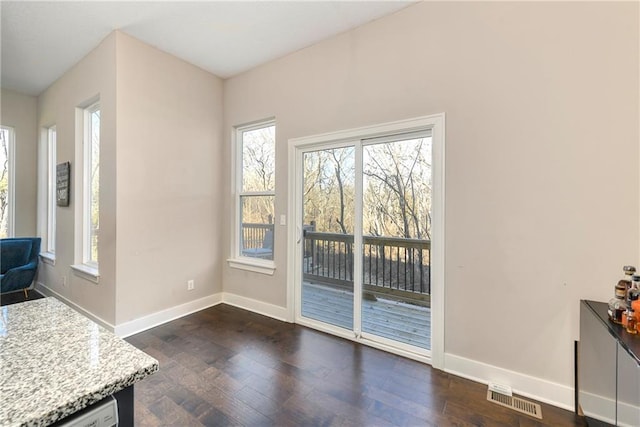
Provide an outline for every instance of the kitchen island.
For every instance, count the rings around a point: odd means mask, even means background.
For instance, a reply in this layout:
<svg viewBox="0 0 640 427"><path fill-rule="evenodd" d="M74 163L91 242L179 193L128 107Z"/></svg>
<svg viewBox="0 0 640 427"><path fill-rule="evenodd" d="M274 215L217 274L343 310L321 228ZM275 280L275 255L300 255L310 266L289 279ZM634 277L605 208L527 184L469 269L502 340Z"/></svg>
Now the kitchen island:
<svg viewBox="0 0 640 427"><path fill-rule="evenodd" d="M45 426L50 425L114 394L124 397L118 401L121 425L133 425L133 384L159 370L158 362L154 359L56 299L50 297L42 299L0 307L0 426Z"/></svg>

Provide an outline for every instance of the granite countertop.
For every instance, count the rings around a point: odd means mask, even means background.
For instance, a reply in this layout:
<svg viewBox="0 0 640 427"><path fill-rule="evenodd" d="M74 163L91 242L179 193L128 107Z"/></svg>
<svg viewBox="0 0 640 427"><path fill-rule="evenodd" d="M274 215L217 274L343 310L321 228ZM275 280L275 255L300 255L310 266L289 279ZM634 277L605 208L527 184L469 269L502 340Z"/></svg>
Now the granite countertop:
<svg viewBox="0 0 640 427"><path fill-rule="evenodd" d="M158 362L154 359L77 312L55 298L51 297L0 307L0 426L46 426L131 385L158 370Z"/></svg>

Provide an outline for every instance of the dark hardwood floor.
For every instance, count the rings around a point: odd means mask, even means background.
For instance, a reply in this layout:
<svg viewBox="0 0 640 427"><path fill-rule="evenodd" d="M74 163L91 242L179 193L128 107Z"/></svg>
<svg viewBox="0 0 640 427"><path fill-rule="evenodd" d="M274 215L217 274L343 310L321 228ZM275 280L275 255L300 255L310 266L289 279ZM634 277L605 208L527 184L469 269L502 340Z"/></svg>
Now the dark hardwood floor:
<svg viewBox="0 0 640 427"><path fill-rule="evenodd" d="M207 426L230 425L263 426L542 426L583 426L583 422L570 412L542 404L542 421L486 401L486 386L435 370L426 365L296 325L285 323L226 305L219 305L130 337L128 341L157 359L160 364L160 371L135 385L135 418L137 426Z"/></svg>

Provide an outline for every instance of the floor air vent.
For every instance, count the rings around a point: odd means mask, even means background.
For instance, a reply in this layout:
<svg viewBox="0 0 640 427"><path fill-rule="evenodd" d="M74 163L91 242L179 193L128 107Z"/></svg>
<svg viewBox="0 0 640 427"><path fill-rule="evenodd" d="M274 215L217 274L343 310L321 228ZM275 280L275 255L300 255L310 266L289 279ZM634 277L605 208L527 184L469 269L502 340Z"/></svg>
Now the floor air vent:
<svg viewBox="0 0 640 427"><path fill-rule="evenodd" d="M487 400L528 415L542 420L541 405L516 397L504 395L490 390L487 391Z"/></svg>

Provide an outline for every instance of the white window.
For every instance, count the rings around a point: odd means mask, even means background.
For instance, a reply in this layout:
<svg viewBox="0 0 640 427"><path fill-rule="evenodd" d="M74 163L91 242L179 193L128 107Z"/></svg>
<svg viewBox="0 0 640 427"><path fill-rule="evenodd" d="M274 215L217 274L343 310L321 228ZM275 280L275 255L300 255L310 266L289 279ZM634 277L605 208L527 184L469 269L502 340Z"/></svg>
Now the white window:
<svg viewBox="0 0 640 427"><path fill-rule="evenodd" d="M55 258L56 234L56 134L56 126L52 126L47 129L46 142L46 166L47 188L47 218L45 240L45 251L51 258Z"/></svg>
<svg viewBox="0 0 640 427"><path fill-rule="evenodd" d="M96 268L98 267L99 216L99 209L100 179L99 175L100 137L100 106L96 103L85 110L84 164L83 211L83 263L90 265Z"/></svg>
<svg viewBox="0 0 640 427"><path fill-rule="evenodd" d="M268 121L236 128L235 142L236 164L235 178L236 208L236 221L234 245L234 262L230 262L233 267L244 268L257 265L258 269L249 267L248 269L273 274L274 246L274 211L275 189L275 122Z"/></svg>
<svg viewBox="0 0 640 427"><path fill-rule="evenodd" d="M0 238L10 237L14 237L14 212L15 190L14 192L15 182L14 178L15 172L15 133L13 128L0 126Z"/></svg>
<svg viewBox="0 0 640 427"><path fill-rule="evenodd" d="M98 270L99 248L99 227L100 163L100 127L101 115L100 104L96 102L83 109L79 109L77 118L81 126L81 132L77 141L77 153L83 157L75 157L78 168L76 178L79 188L76 194L77 199L76 214L82 218L81 228L75 228L81 239L76 241L76 257L78 264L71 266L79 275L97 283L99 276Z"/></svg>

